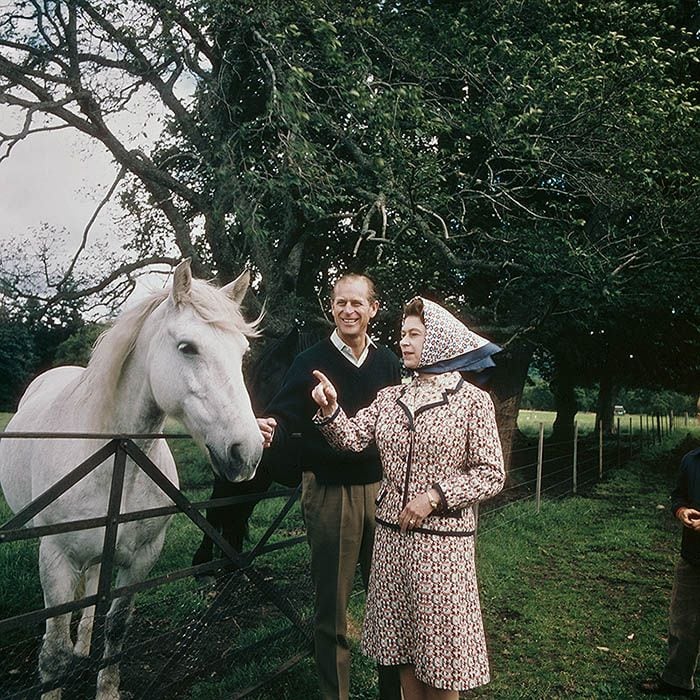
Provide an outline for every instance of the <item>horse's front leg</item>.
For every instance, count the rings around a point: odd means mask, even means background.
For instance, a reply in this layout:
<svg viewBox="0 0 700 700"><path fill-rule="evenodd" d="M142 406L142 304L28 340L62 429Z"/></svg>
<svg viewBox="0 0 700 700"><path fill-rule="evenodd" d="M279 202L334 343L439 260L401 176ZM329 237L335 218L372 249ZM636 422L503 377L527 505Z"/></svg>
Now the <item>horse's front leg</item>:
<svg viewBox="0 0 700 700"><path fill-rule="evenodd" d="M125 596L114 600L107 615L105 631L105 648L104 657L108 658L121 653L129 622L131 618L133 609L133 596ZM130 567L119 569L116 580L116 587L126 586L143 581L147 576L162 550L165 534L164 528L154 542L137 550L135 554ZM120 671L118 662L104 668L99 672L98 677L96 700L119 700Z"/></svg>
<svg viewBox="0 0 700 700"><path fill-rule="evenodd" d="M104 657L108 658L121 652L124 640L133 609L133 596L124 596L113 601L106 618L105 627L105 648ZM115 663L100 670L98 676L96 700L120 700L119 688L120 682L119 664ZM128 585L118 581L117 585Z"/></svg>
<svg viewBox="0 0 700 700"><path fill-rule="evenodd" d="M83 610L78 628L76 642L74 648L74 655L81 657L89 657L95 610L95 606L91 606ZM85 589L84 596L85 598L95 595L97 592L100 570L100 565L96 564L88 568L85 574Z"/></svg>
<svg viewBox="0 0 700 700"><path fill-rule="evenodd" d="M46 609L73 600L79 576L79 571L68 558L54 537L47 537L41 540L39 551L39 565L40 579L44 595L44 602ZM68 672L73 656L73 648L70 636L70 625L71 613L47 619L45 633L39 657L39 670L42 683L57 681ZM42 700L61 700L61 689L57 688L42 695Z"/></svg>

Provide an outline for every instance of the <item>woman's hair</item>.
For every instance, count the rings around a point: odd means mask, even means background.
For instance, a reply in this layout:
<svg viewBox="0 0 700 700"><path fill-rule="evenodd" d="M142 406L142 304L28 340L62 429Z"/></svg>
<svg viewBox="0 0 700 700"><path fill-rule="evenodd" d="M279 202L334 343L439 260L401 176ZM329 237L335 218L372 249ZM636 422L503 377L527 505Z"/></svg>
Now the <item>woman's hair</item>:
<svg viewBox="0 0 700 700"><path fill-rule="evenodd" d="M417 316L425 326L424 309L423 300L419 297L415 297L404 305L403 312L403 318L410 316Z"/></svg>

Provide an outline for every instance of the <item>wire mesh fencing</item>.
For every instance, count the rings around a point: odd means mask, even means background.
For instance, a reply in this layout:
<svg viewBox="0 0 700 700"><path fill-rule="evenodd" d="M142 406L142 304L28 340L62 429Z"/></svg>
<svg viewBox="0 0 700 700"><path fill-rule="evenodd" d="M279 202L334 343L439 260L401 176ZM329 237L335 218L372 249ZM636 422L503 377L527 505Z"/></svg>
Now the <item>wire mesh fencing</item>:
<svg viewBox="0 0 700 700"><path fill-rule="evenodd" d="M0 699L37 698L52 687L62 687L70 700L95 697L95 677L99 668L119 663L123 696L137 699L173 698L250 698L269 690L289 668L311 653L313 594L305 532L296 490L274 486L268 491L215 501L199 499L202 492L196 489L181 501L173 494L172 519L164 551L149 579L125 592L136 594L134 611L123 646L106 659L100 654L75 659L53 683L42 683L37 670L46 617L61 612L72 615L71 628L75 640L83 611L99 601L82 593L60 611L42 609L42 590L37 576L38 536L47 534L20 528L12 518L0 531ZM645 448L655 445L688 424L671 416L617 417L610 435L600 430L581 435L576 426L570 439L546 438L547 426L537 424L534 436L523 438L519 431L511 453L511 465L503 492L480 507L478 533L538 511L542 500L580 493ZM203 531L201 511L214 507L226 507L247 501L258 503L250 520L250 536L242 552L232 553L217 532L213 562L194 566L190 559ZM107 589L111 601L125 593L112 575ZM77 528L106 526L106 520L84 523ZM136 516L120 513L116 525ZM533 508L510 508L530 501ZM490 517L497 513L505 514L507 519Z"/></svg>
<svg viewBox="0 0 700 700"><path fill-rule="evenodd" d="M116 436L0 528L0 544L2 605L0 627L0 698L34 698L60 687L71 700L94 697L99 675L119 673L124 698L186 698L197 683L211 682L211 678L226 676L230 697L243 697L281 672L295 658L307 656L311 647L310 619L312 614L308 567L297 505L298 489L281 489L224 500L224 504L191 501L174 486L133 442L130 436ZM97 529L104 533L97 585L42 609L42 591L36 579L37 539L69 535L68 548L79 548L82 534ZM173 514L167 545L150 578L120 579L125 543L118 540L119 528L130 522L145 521ZM97 468L110 468L112 485L106 514L67 523L32 520ZM267 525L256 530L257 539L247 551L237 552L198 511L252 499L267 502ZM172 505L122 513L120 506L124 479L136 468L143 470L168 497ZM71 640L59 639L59 649L42 644L43 627L49 619L57 620L70 618ZM192 545L203 533L213 540L218 557L197 566L190 564ZM49 439L54 436L4 434L3 439ZM129 601L136 595L136 615L127 614ZM44 562L44 586L51 577L50 563ZM23 589L16 584L24 579L28 585ZM138 540L127 547L144 546ZM45 669L40 679L36 666Z"/></svg>

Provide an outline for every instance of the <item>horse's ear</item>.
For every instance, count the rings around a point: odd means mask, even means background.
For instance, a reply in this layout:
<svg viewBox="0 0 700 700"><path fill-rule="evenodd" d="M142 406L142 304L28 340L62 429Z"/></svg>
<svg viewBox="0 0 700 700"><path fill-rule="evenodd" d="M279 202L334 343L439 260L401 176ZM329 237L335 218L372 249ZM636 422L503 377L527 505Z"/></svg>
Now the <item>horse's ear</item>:
<svg viewBox="0 0 700 700"><path fill-rule="evenodd" d="M246 270L232 282L222 287L221 290L235 302L240 305L242 302L250 283L250 270Z"/></svg>
<svg viewBox="0 0 700 700"><path fill-rule="evenodd" d="M192 280L191 265L191 258L186 258L177 265L174 272L171 296L176 305L183 303L189 300Z"/></svg>

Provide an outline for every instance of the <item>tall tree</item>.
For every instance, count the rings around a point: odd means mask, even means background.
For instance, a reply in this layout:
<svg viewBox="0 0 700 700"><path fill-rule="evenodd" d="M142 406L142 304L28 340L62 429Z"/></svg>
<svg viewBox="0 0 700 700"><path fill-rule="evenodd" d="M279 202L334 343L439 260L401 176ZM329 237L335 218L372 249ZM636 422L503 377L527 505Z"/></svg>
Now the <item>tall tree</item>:
<svg viewBox="0 0 700 700"><path fill-rule="evenodd" d="M317 314L317 291L338 268L359 267L376 273L395 304L417 291L439 295L506 346L509 360L497 386L512 423L533 346L549 344L576 313L577 323L592 327L641 270L654 289L654 263L660 253L683 261L698 253L692 227L697 211L697 88L693 78L696 48L688 2L661 1L506 0L494 7L474 0L452 3L293 0L289 2L220 0L185 5L169 0L35 2L17 0L0 20L2 101L22 115L17 133L1 136L7 155L18 141L41 129L73 127L102 143L113 155L122 185L122 199L137 220L124 269L170 258L170 243L194 261L195 271L228 279L245 263L259 272L258 292L268 300L268 326L281 331L295 319ZM113 117L146 95L167 117L163 136L145 152L117 134ZM59 287L56 297L75 293Z"/></svg>

